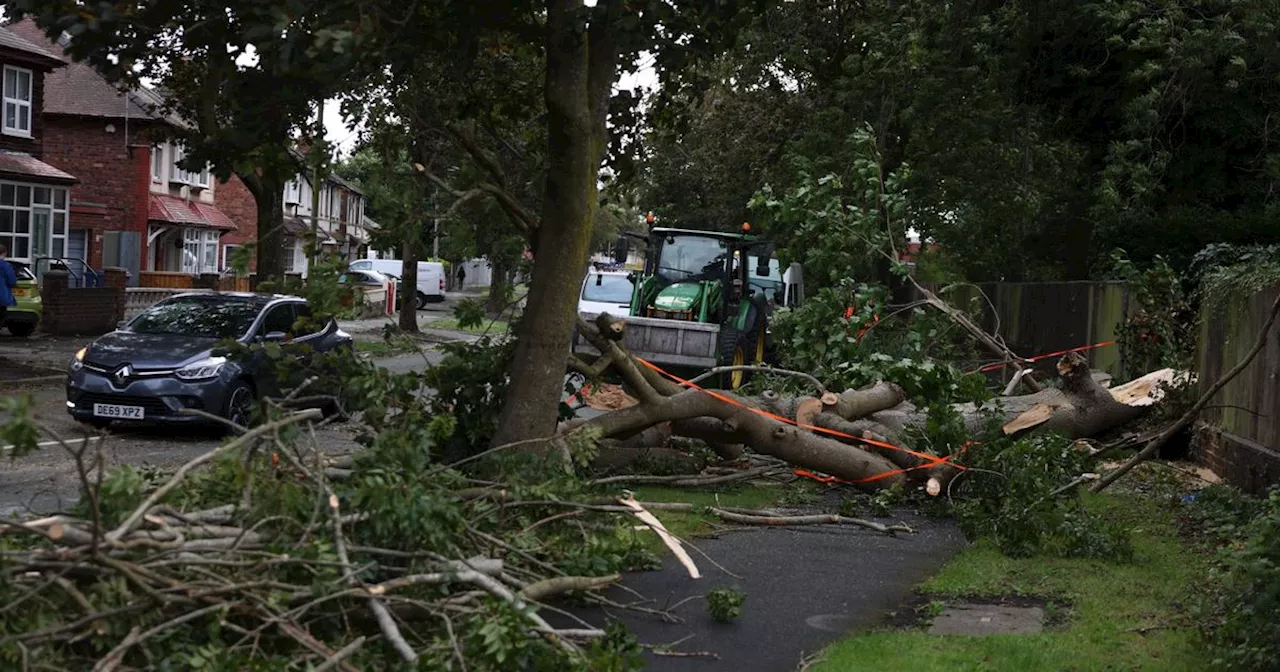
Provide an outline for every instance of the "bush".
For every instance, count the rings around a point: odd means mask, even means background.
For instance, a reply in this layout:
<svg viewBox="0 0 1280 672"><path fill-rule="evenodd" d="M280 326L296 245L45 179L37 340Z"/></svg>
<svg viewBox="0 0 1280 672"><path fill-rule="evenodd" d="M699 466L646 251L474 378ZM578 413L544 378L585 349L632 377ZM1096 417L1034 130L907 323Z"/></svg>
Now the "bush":
<svg viewBox="0 0 1280 672"><path fill-rule="evenodd" d="M990 537L1004 554L1014 557L1028 557L1036 554L1127 561L1133 558L1133 548L1126 532L1116 525L1085 509L1078 496L1068 494L1053 496L1053 491L1088 471L1088 454L1075 448L1073 442L1057 435L1043 434L1013 439L997 435L969 446L962 462L972 470L961 475L952 488L964 496L954 507L961 529L971 538ZM932 422L943 431L953 431L957 420Z"/></svg>
<svg viewBox="0 0 1280 672"><path fill-rule="evenodd" d="M1215 662L1224 669L1252 671L1274 670L1280 658L1280 561L1280 489L1275 489L1265 501L1257 504L1258 515L1245 526L1236 528L1251 507L1219 507L1221 493L1213 493L1209 511L1213 512L1210 519L1219 522L1218 530L1239 530L1235 540L1224 548L1221 568L1216 578L1221 582L1209 605L1219 618L1207 624L1209 638L1219 650Z"/></svg>

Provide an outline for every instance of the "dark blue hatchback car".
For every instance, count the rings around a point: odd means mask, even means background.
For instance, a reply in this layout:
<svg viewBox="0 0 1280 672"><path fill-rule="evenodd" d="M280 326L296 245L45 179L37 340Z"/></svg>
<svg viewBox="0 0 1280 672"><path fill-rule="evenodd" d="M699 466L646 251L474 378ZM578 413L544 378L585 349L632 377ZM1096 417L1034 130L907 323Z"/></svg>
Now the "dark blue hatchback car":
<svg viewBox="0 0 1280 672"><path fill-rule="evenodd" d="M257 395L273 393L279 386L274 367L255 367L214 354L215 347L228 338L244 343L279 342L311 346L298 352L320 353L352 349L352 339L331 320L322 325L312 324L310 308L303 299L291 296L235 293L193 293L177 295L155 304L125 324L79 351L70 365L67 392L67 411L77 420L102 426L114 421L191 424L207 421L183 409L200 409L246 426Z"/></svg>

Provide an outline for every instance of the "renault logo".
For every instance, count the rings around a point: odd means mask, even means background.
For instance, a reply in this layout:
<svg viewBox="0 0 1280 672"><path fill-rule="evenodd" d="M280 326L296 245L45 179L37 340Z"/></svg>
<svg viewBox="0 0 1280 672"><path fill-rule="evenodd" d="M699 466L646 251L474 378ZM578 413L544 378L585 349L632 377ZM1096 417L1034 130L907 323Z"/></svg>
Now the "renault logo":
<svg viewBox="0 0 1280 672"><path fill-rule="evenodd" d="M127 364L125 364L116 369L113 375L113 379L116 384L123 387L127 382L133 371L131 367Z"/></svg>

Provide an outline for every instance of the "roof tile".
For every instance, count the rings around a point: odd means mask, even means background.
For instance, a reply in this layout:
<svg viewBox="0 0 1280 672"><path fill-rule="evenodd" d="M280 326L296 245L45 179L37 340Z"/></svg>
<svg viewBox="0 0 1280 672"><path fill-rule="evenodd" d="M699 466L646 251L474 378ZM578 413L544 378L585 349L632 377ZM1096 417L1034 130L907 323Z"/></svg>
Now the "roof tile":
<svg viewBox="0 0 1280 672"><path fill-rule="evenodd" d="M65 58L60 55L60 51L53 51L42 45L46 41L41 33L41 40L32 42L29 38L9 29L10 27L0 27L0 47L6 47L25 52L29 54L48 59L65 62Z"/></svg>
<svg viewBox="0 0 1280 672"><path fill-rule="evenodd" d="M0 38L6 32L67 62L66 66L45 75L43 101L45 113L110 118L160 119L161 115L156 109L164 100L148 89L131 90L127 97L88 63L73 61L57 43L48 40L43 30L29 18L8 25L5 30L0 30Z"/></svg>
<svg viewBox="0 0 1280 672"><path fill-rule="evenodd" d="M78 182L77 178L67 173L41 161L28 154L0 150L0 174L29 178L34 181L67 184L73 184Z"/></svg>
<svg viewBox="0 0 1280 672"><path fill-rule="evenodd" d="M197 201L190 201L172 196L160 194L150 194L148 220L206 228L234 231L237 227L232 220L214 205Z"/></svg>

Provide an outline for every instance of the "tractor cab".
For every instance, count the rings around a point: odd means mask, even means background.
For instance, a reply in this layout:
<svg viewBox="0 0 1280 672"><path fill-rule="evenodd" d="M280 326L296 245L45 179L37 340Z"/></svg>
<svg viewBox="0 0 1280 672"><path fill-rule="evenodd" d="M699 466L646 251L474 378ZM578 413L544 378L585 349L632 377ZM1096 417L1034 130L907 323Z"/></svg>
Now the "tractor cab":
<svg viewBox="0 0 1280 672"><path fill-rule="evenodd" d="M733 322L735 327L751 326L737 323L748 316L742 309L744 301L764 309L781 298L774 296L783 281L772 258L774 245L747 234L745 225L743 234L658 228L651 231L644 277L635 279L631 316L722 324Z"/></svg>

